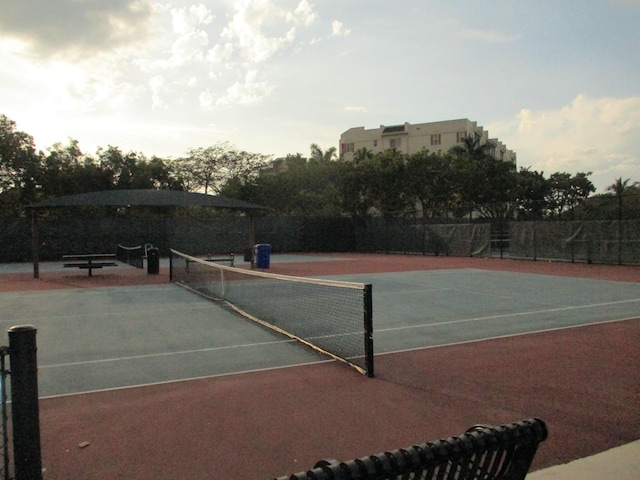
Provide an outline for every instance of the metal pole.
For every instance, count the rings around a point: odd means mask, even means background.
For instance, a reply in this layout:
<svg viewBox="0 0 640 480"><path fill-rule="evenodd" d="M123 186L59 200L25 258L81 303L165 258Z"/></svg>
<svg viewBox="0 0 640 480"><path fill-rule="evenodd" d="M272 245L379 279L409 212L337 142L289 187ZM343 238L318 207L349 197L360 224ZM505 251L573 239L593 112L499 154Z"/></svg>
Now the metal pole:
<svg viewBox="0 0 640 480"><path fill-rule="evenodd" d="M252 271L255 267L255 262L256 262L254 249L255 239L255 218L252 213L249 213L249 246L251 254L250 257L251 267Z"/></svg>
<svg viewBox="0 0 640 480"><path fill-rule="evenodd" d="M365 310L364 319L365 341L365 359L367 374L369 378L374 378L374 361L373 338L373 318L372 295L372 284L366 284L364 292L364 312Z"/></svg>
<svg viewBox="0 0 640 480"><path fill-rule="evenodd" d="M37 371L36 338L37 329L30 325L12 327L8 330L11 370L12 410L15 480L42 480L41 452Z"/></svg>
<svg viewBox="0 0 640 480"><path fill-rule="evenodd" d="M3 345L0 349L0 396L2 415L2 444L3 466L3 480L10 480L10 474L9 470L10 466L9 457L8 420L7 408L6 377L10 372L6 369L5 358L9 353L9 347Z"/></svg>
<svg viewBox="0 0 640 480"><path fill-rule="evenodd" d="M169 270L170 282L173 282L173 249L170 249L169 255L170 253L169 260Z"/></svg>
<svg viewBox="0 0 640 480"><path fill-rule="evenodd" d="M33 270L33 278L39 278L39 236L38 215L36 209L31 209L32 219L31 226L32 244Z"/></svg>

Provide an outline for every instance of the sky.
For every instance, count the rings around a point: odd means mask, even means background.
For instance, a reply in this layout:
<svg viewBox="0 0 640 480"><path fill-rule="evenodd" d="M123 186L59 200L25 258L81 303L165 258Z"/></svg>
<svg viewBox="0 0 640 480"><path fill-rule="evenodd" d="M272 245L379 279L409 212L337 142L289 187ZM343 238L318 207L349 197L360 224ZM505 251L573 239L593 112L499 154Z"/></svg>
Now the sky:
<svg viewBox="0 0 640 480"><path fill-rule="evenodd" d="M39 150L75 138L84 152L93 155L99 147L113 146L151 156L179 158L190 149L228 142L243 150L277 157L298 153L308 156L312 142L324 149L338 146L340 134L352 127L421 123L463 118L475 121L517 153L517 165L550 175L555 172L593 172L590 178L601 193L619 177L640 182L640 0L497 0L475 1L449 0L191 0L0 0L0 112L16 122L17 129L33 136Z"/></svg>

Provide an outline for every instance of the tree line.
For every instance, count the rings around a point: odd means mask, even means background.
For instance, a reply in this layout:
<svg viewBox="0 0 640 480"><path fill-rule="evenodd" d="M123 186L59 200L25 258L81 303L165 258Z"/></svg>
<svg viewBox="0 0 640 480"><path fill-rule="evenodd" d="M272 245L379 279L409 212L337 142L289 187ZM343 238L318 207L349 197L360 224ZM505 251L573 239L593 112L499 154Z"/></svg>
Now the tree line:
<svg viewBox="0 0 640 480"><path fill-rule="evenodd" d="M488 146L470 136L446 153L434 153L426 150L407 156L393 149L374 154L365 148L356 151L352 162L341 161L334 147L325 150L312 143L308 158L296 152L278 160L266 155L244 151L225 141L208 147L191 149L181 158L163 158L135 152L124 152L118 147L99 148L93 156L82 152L76 140L54 144L44 152L36 149L33 137L16 129L15 122L0 114L0 203L2 215L21 215L25 205L52 197L112 189L169 189L219 194L266 206L275 214L299 216L349 216L361 219L373 214L385 216L418 215L428 218L479 216L490 219L565 217L585 208L585 201L596 189L589 179L591 172L556 172L547 177L543 173L527 168L516 169L514 164L493 159L488 153ZM638 204L640 189L637 183L619 178L600 199L616 199L622 209L623 196Z"/></svg>

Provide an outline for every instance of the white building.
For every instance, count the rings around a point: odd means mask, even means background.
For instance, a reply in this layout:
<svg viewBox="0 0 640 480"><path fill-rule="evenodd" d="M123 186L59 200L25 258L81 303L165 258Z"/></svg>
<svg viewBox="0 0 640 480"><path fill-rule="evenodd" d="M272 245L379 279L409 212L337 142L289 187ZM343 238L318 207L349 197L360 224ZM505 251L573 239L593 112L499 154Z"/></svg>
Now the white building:
<svg viewBox="0 0 640 480"><path fill-rule="evenodd" d="M351 161L355 152L363 148L375 153L390 149L395 149L404 154L411 155L424 149L434 153L442 153L457 145L461 145L465 137L470 136L478 138L481 144L486 143L490 145L488 152L495 159L516 163L516 154L497 139L490 139L487 132L475 122L465 119L416 124L405 123L401 125L386 126L382 125L378 128L364 130L364 127L354 127L344 132L340 137L340 157L347 161Z"/></svg>

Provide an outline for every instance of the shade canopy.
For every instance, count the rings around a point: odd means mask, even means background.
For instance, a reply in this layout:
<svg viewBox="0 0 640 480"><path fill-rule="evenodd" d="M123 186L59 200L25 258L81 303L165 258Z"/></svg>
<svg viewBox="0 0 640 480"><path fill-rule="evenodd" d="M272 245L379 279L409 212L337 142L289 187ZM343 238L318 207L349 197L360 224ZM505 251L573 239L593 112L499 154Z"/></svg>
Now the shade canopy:
<svg viewBox="0 0 640 480"><path fill-rule="evenodd" d="M47 200L29 205L27 208L36 210L52 208L92 206L177 206L182 207L195 206L248 211L265 210L269 208L226 197L210 195L199 193L170 190L108 190L60 197Z"/></svg>
<svg viewBox="0 0 640 480"><path fill-rule="evenodd" d="M129 207L139 206L146 207L204 207L235 210L249 213L250 223L249 246L253 246L254 238L253 213L257 211L265 211L269 208L226 197L172 190L107 190L102 191L59 197L28 205L27 209L32 212L32 240L33 262L34 266L33 273L34 278L39 278L39 251L38 212L42 210L66 207L77 207L106 206Z"/></svg>

